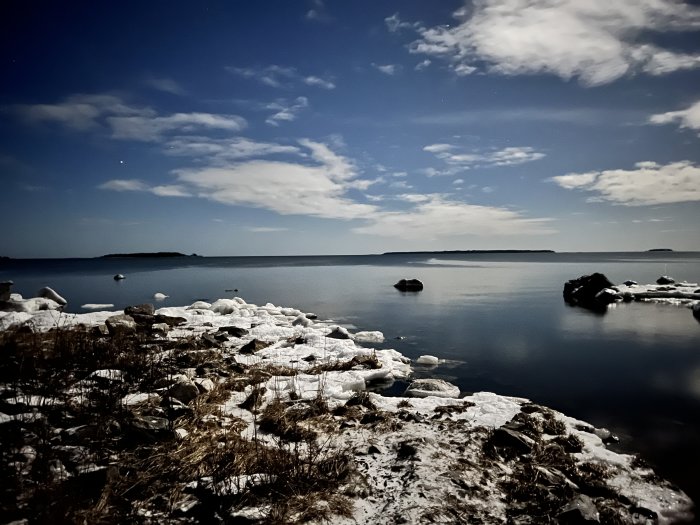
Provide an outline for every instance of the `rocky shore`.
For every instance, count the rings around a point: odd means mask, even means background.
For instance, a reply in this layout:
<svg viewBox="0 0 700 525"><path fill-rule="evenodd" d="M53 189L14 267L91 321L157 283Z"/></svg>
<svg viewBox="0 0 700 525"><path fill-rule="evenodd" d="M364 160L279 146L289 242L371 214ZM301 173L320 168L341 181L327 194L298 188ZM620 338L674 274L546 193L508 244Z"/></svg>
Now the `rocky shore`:
<svg viewBox="0 0 700 525"><path fill-rule="evenodd" d="M259 307L236 298L158 309L140 304L119 312L63 313L57 308L0 312L0 434L3 472L8 473L1 495L0 514L6 522L65 522L208 523L474 523L682 523L693 519L693 504L684 493L656 475L640 458L608 449L614 438L609 432L523 399L482 392L461 397L457 387L439 380L415 380L402 398L370 393L367 388L412 378L411 361L394 350L370 348L384 338L380 332L351 332L309 313L268 304ZM435 362L436 357L424 356L423 362Z"/></svg>

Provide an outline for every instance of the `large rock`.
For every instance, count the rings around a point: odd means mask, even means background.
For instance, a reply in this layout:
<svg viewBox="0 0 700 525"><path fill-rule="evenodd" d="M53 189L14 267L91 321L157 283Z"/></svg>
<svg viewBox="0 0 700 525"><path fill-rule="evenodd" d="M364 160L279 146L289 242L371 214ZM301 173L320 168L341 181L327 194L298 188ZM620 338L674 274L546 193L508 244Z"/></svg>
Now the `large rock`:
<svg viewBox="0 0 700 525"><path fill-rule="evenodd" d="M274 343L270 342L263 341L256 339L254 339L249 342L241 347L238 351L242 354L253 354L267 347L272 345Z"/></svg>
<svg viewBox="0 0 700 525"><path fill-rule="evenodd" d="M153 316L155 313L155 309L153 305L148 303L144 303L139 305L129 306L124 309L124 313L133 317L135 315L140 315Z"/></svg>
<svg viewBox="0 0 700 525"><path fill-rule="evenodd" d="M11 288L14 283L11 280L9 281L0 282L0 302L5 302L10 300L11 294Z"/></svg>
<svg viewBox="0 0 700 525"><path fill-rule="evenodd" d="M458 398L460 394L460 391L458 387L441 379L418 379L411 383L405 392L405 396L416 397L427 397L431 396L449 398Z"/></svg>
<svg viewBox="0 0 700 525"><path fill-rule="evenodd" d="M401 291L419 291L423 290L424 286L420 280L416 279L402 279L396 283L394 287Z"/></svg>
<svg viewBox="0 0 700 525"><path fill-rule="evenodd" d="M67 300L60 296L56 291L49 287L44 287L39 290L37 296L40 297L52 300L59 304L59 305L64 306L67 304Z"/></svg>
<svg viewBox="0 0 700 525"><path fill-rule="evenodd" d="M119 314L114 316L110 317L105 320L105 323L110 334L111 335L122 333L131 333L135 332L137 328L137 324L131 316L124 314Z"/></svg>
<svg viewBox="0 0 700 525"><path fill-rule="evenodd" d="M195 383L188 379L183 379L172 385L168 391L168 396L177 400L185 404L187 404L198 396L200 393L199 389Z"/></svg>
<svg viewBox="0 0 700 525"><path fill-rule="evenodd" d="M608 280L606 276L600 273L594 273L590 275L585 275L578 278L570 280L565 283L563 294L565 300L568 304L582 307L594 310L604 310L609 303L608 300L610 297L609 292L598 297L599 293L606 289L610 289L613 287L613 283ZM611 289L612 293L616 292Z"/></svg>
<svg viewBox="0 0 700 525"><path fill-rule="evenodd" d="M600 523L600 514L593 500L588 495L580 494L563 507L558 517L560 524L593 524Z"/></svg>
<svg viewBox="0 0 700 525"><path fill-rule="evenodd" d="M348 331L344 327L336 326L331 332L326 335L327 338L339 339L343 340L350 339L350 335Z"/></svg>
<svg viewBox="0 0 700 525"><path fill-rule="evenodd" d="M692 310L693 315L696 319L700 321L700 303L697 303L693 305Z"/></svg>
<svg viewBox="0 0 700 525"><path fill-rule="evenodd" d="M662 275L656 280L657 284L662 285L672 284L675 283L675 279L672 279L674 278L668 276Z"/></svg>

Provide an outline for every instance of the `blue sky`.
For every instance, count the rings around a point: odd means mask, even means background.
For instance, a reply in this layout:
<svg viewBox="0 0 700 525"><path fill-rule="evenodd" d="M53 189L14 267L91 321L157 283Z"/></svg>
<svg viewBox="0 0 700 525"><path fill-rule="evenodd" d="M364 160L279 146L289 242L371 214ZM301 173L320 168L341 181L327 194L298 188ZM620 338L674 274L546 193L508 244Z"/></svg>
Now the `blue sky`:
<svg viewBox="0 0 700 525"><path fill-rule="evenodd" d="M700 251L700 4L668 0L566 0L382 1L281 0L254 2L213 2L5 3L0 8L0 55L4 77L0 85L0 201L6 219L0 237L0 254L15 257L94 256L109 252L170 250L209 255L339 254L410 250L477 249L552 249L560 251L644 250L657 247Z"/></svg>

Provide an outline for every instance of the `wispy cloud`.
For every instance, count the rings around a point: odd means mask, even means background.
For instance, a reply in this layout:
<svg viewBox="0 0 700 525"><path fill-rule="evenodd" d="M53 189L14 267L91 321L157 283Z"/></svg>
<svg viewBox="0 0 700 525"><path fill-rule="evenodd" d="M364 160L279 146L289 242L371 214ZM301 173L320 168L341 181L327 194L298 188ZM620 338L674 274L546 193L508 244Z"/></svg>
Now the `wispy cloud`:
<svg viewBox="0 0 700 525"><path fill-rule="evenodd" d="M188 197L192 196L182 185L160 185L152 186L142 180L134 179L113 179L98 186L98 189L115 191L120 192L146 192L163 197Z"/></svg>
<svg viewBox="0 0 700 525"><path fill-rule="evenodd" d="M385 75L392 76L399 72L400 68L400 65L394 64L387 64L383 65L374 63L370 64L377 70Z"/></svg>
<svg viewBox="0 0 700 525"><path fill-rule="evenodd" d="M414 208L408 211L396 212L381 212L374 215L369 224L353 229L357 233L375 235L394 238L431 240L441 238L473 236L509 236L550 234L556 232L550 225L550 220L545 218L527 218L518 212L504 208L475 205L451 200L439 195L429 195L417 199L413 198L408 202L415 202Z"/></svg>
<svg viewBox="0 0 700 525"><path fill-rule="evenodd" d="M282 155L287 154L294 155L299 154L300 150L297 146L266 142L255 141L244 137L222 138L214 138L202 136L178 136L167 141L164 151L167 155L191 157L205 162L210 165L224 165L247 158L261 158L273 155Z"/></svg>
<svg viewBox="0 0 700 525"><path fill-rule="evenodd" d="M312 0L312 8L307 11L304 17L308 20L316 22L330 22L332 19L328 12L324 0Z"/></svg>
<svg viewBox="0 0 700 525"><path fill-rule="evenodd" d="M225 66L226 71L244 78L255 80L267 86L278 88L290 88L298 84L303 84L330 90L336 87L332 79L313 75L301 75L295 67L286 67L272 64L268 66L260 67L241 67Z"/></svg>
<svg viewBox="0 0 700 525"><path fill-rule="evenodd" d="M176 113L168 116L113 116L106 119L112 130L114 138L121 139L154 142L161 141L165 135L173 133L189 133L204 130L223 130L233 132L238 132L244 129L247 124L244 118L234 115L224 115L205 113Z"/></svg>
<svg viewBox="0 0 700 525"><path fill-rule="evenodd" d="M586 191L595 194L587 200L593 202L605 201L626 206L641 206L700 201L700 167L687 160L663 165L647 161L637 163L632 171L621 169L568 174L554 177L551 180L565 189Z"/></svg>
<svg viewBox="0 0 700 525"><path fill-rule="evenodd" d="M444 143L438 143L425 146L423 150L433 154L451 167L446 170L431 170L426 172L427 176L444 175L451 175L463 170L479 167L512 166L543 159L546 155L530 147L509 147L499 150L463 152L456 146Z"/></svg>
<svg viewBox="0 0 700 525"><path fill-rule="evenodd" d="M664 75L678 70L700 68L700 54L671 51L648 40L650 33L692 31L700 27L700 8L674 0L618 0L613 2L602 0L479 0L470 9L462 8L453 14L458 24L428 27L418 23L411 24L401 20L397 14L385 20L390 31L397 32L401 29L414 29L420 37L409 45L410 52L443 59L454 73L464 76L482 69L489 73L505 75L538 74L553 74L565 79L577 78L583 85L594 86L609 83L623 76L642 72L652 75Z"/></svg>
<svg viewBox="0 0 700 525"><path fill-rule="evenodd" d="M191 133L200 130L223 130L237 132L245 128L247 124L244 118L236 115L203 113L176 113L168 115L161 115L150 107L141 107L128 104L118 97L111 95L74 95L61 102L53 104L20 105L12 107L25 121L36 124L54 123L75 131L85 131L99 129L111 131L112 138L150 142L161 141L167 135L175 133Z"/></svg>
<svg viewBox="0 0 700 525"><path fill-rule="evenodd" d="M684 110L674 111L652 115L649 120L653 124L668 124L677 123L680 128L690 129L700 131L700 100Z"/></svg>
<svg viewBox="0 0 700 525"><path fill-rule="evenodd" d="M146 85L158 91L181 96L187 93L185 89L178 83L172 79L163 77L148 77L145 81Z"/></svg>
<svg viewBox="0 0 700 525"><path fill-rule="evenodd" d="M643 123L647 117L643 112L635 110L587 108L521 107L486 109L477 109L466 111L457 111L441 113L433 113L411 117L410 121L416 124L442 126L449 125L463 125L489 122L497 124L512 122L529 122L564 123L584 126L605 124L609 125L611 120L622 124Z"/></svg>
<svg viewBox="0 0 700 525"><path fill-rule="evenodd" d="M309 107L308 98L301 96L292 101L288 101L284 99L279 99L272 103L267 104L266 109L276 111L265 120L268 125L277 126L284 122L290 122L296 120L299 114L305 109Z"/></svg>

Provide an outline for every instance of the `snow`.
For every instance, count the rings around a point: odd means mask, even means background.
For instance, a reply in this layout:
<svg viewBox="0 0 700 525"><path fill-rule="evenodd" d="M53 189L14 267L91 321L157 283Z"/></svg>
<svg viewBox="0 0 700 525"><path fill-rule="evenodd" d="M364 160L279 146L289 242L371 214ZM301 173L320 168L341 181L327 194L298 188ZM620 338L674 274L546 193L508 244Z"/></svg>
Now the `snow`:
<svg viewBox="0 0 700 525"><path fill-rule="evenodd" d="M390 415L395 425L363 425L351 420L340 436L320 436L331 449L350 452L367 485L366 494L353 497L353 515L349 518L334 517L333 523L395 523L400 518L411 524L423 521L426 513L432 513L436 521L445 521L446 502L459 502L449 510L465 514L451 517L451 521L506 523L506 495L499 480L509 477L512 468L502 461L483 459L482 443L490 431L508 423L528 400L481 392L462 398L458 387L440 379L422 379L413 381L406 393L411 398L387 397L374 393L366 394L378 412ZM349 333L346 329L308 319L299 310L267 304L261 307L236 298L157 309L158 314L185 318L185 324L173 327L164 337L172 339L217 331L219 327L236 326L250 331L245 336L224 341L219 351L239 363L250 366L279 367L291 370L296 375L274 375L263 380L262 406L272 401L309 400L322 396L333 410L370 385L409 379L412 373L410 360L396 350L364 348L359 344L383 341L381 332ZM550 411L566 428L567 433L577 436L583 443L582 451L574 455L579 462L602 462L614 472L609 483L615 491L636 504L656 512L662 525L688 518L692 502L682 493L648 475L650 471L633 465L633 456L611 451L587 423ZM116 312L101 311L82 314L67 314L54 311L0 312L0 329L25 325L39 332L59 327L100 325ZM254 389L251 384L241 392L232 392L218 414L209 417L220 422L238 419L246 425L240 434L249 439L272 439L256 428L258 417L240 406ZM128 407L161 400L159 394L146 392L125 396L121 403ZM273 343L252 354L239 354L238 349L254 339ZM0 414L0 423L44 417L37 411L12 415ZM88 377L118 380L119 370L100 370ZM438 356L423 355L415 362L430 365L439 364ZM253 482L255 474L229 482L230 488ZM262 507L241 508L240 513L265 515ZM345 339L327 337L332 332L349 337ZM403 449L411 450L411 457L401 457ZM366 452L371 444L378 452ZM297 323L303 316L309 323ZM30 399L31 406L42 401Z"/></svg>
<svg viewBox="0 0 700 525"><path fill-rule="evenodd" d="M114 308L114 304L108 303L89 303L81 305L81 308L87 310L98 310L105 309Z"/></svg>
<svg viewBox="0 0 700 525"><path fill-rule="evenodd" d="M431 366L435 366L439 364L439 358L429 355L421 355L416 361L417 364L427 365Z"/></svg>
<svg viewBox="0 0 700 525"><path fill-rule="evenodd" d="M169 297L169 296L163 293L159 292L158 292L154 294L153 298L157 301L162 301Z"/></svg>
<svg viewBox="0 0 700 525"><path fill-rule="evenodd" d="M441 379L419 379L410 384L405 393L408 397L433 397L458 398L460 394L459 388Z"/></svg>

